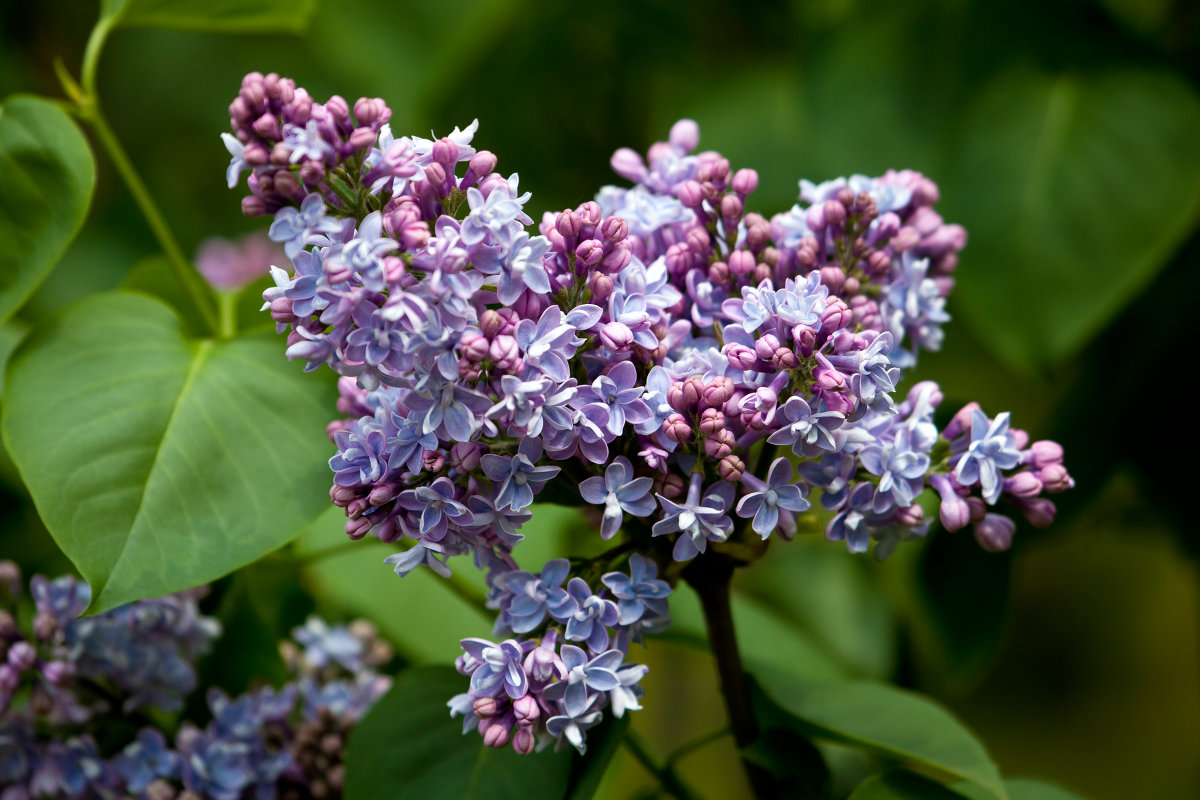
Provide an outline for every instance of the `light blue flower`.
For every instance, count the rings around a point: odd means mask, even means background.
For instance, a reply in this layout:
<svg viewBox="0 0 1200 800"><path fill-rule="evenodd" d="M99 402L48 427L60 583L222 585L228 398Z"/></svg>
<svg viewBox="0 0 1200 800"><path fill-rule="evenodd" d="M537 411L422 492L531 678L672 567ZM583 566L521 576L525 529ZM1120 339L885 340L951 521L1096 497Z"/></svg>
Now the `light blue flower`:
<svg viewBox="0 0 1200 800"><path fill-rule="evenodd" d="M972 413L970 443L965 453L960 456L955 468L955 479L963 486L972 486L977 483L981 486L983 499L990 504L995 504L1002 493L1000 470L1014 468L1019 464L1021 456L1016 446L1016 436L1009 431L1010 419L1009 411L1000 414L993 420L989 420L983 412L976 408Z"/></svg>
<svg viewBox="0 0 1200 800"><path fill-rule="evenodd" d="M603 477L595 476L584 480L580 485L580 493L587 502L605 507L600 531L602 538L608 540L619 530L625 512L642 518L652 513L657 505L650 493L653 481L647 477L634 478L632 464L623 456L619 456L607 467Z"/></svg>

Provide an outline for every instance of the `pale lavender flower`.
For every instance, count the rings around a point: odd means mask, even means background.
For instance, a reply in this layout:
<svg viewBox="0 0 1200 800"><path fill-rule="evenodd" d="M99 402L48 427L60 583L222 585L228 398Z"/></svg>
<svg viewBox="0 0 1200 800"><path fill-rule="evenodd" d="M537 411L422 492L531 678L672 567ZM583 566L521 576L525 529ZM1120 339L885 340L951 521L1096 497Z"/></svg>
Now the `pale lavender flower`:
<svg viewBox="0 0 1200 800"><path fill-rule="evenodd" d="M613 601L594 595L585 581L577 577L569 581L567 591L572 603L561 610L566 612L555 616L557 620L566 622L565 636L568 640L585 642L592 651L600 651L608 646L609 636L606 628L617 625L619 614L617 606Z"/></svg>
<svg viewBox="0 0 1200 800"><path fill-rule="evenodd" d="M480 638L467 638L460 641L462 648L479 663L471 674L471 693L476 696L496 696L503 690L512 700L523 696L529 691L529 680L522 663L525 655L523 644L517 640L509 639L497 644Z"/></svg>
<svg viewBox="0 0 1200 800"><path fill-rule="evenodd" d="M653 537L679 532L673 551L673 558L677 561L687 561L706 551L708 541L726 541L734 525L726 512L732 504L734 491L733 486L725 481L719 482L710 487L701 500L702 476L698 473L693 473L685 501L680 504L656 494L665 514L653 527Z"/></svg>
<svg viewBox="0 0 1200 800"><path fill-rule="evenodd" d="M845 415L839 412L826 410L816 411L801 397L794 395L783 404L780 410L786 424L767 439L770 444L781 445L790 445L794 454L798 456L814 457L823 451L837 452L839 444L835 431L845 422Z"/></svg>
<svg viewBox="0 0 1200 800"><path fill-rule="evenodd" d="M268 232L268 237L273 241L283 243L285 253L289 259L293 259L308 245L312 243L313 235L336 232L341 226L336 220L326 217L326 207L320 193L313 193L306 196L298 209L291 206L286 206L278 210Z"/></svg>
<svg viewBox="0 0 1200 800"><path fill-rule="evenodd" d="M966 452L962 453L956 464L954 475L959 484L970 487L977 483L981 486L983 498L990 504L996 504L1002 491L1000 470L1014 468L1020 463L1021 455L1016 446L1016 436L1009 431L1010 417L1009 411L999 414L993 421L977 408L972 411L970 439Z"/></svg>
<svg viewBox="0 0 1200 800"><path fill-rule="evenodd" d="M531 504L536 493L541 491L544 484L560 472L561 468L554 466L537 467L536 463L542 456L543 446L539 439L528 437L521 441L517 454L511 457L488 454L481 457L482 469L495 486L495 499L497 509L506 507L518 510L525 508Z"/></svg>
<svg viewBox="0 0 1200 800"><path fill-rule="evenodd" d="M749 475L743 476L743 481L756 490L742 497L735 511L740 518L752 518L752 529L765 540L781 523L781 511L799 513L809 509L812 505L803 495L801 487L791 482L794 470L786 458L780 457L773 461L765 483ZM789 520L786 526L795 531L795 520Z"/></svg>
<svg viewBox="0 0 1200 800"><path fill-rule="evenodd" d="M560 587L570 571L569 562L565 559L554 559L545 564L539 576L525 571L511 571L498 576L493 583L502 593L501 604L508 616L510 626L515 633L526 633L537 627L546 617L547 613L556 618L564 616L571 606L571 600L566 590Z"/></svg>
<svg viewBox="0 0 1200 800"><path fill-rule="evenodd" d="M427 486L419 486L401 493L397 499L397 503L407 510L420 512L419 530L422 535L433 541L439 541L445 536L450 522L457 525L470 524L472 515L465 505L455 499L456 487L450 479L444 476L438 478Z"/></svg>
<svg viewBox="0 0 1200 800"><path fill-rule="evenodd" d="M648 477L634 478L631 463L623 456L619 456L607 467L603 477L595 476L584 480L579 486L582 497L589 503L605 506L601 529L601 537L606 540L615 535L623 519L623 512L640 517L648 516L656 508L655 499L649 494L653 482Z"/></svg>
<svg viewBox="0 0 1200 800"><path fill-rule="evenodd" d="M579 387L576 399L579 404L606 406L608 412L607 429L612 436L619 436L627 420L634 425L648 421L651 416L650 409L642 399L644 387L634 385L637 380L637 370L631 362L623 361L612 367L607 374L600 375L591 385ZM581 406L586 414L587 406Z"/></svg>
<svg viewBox="0 0 1200 800"><path fill-rule="evenodd" d="M565 644L561 648L561 657L567 671L567 679L548 686L544 693L548 700L561 701L565 713L572 718L577 718L584 714L589 706L589 692L608 692L620 685L616 672L625 654L618 650L607 650L589 660L586 653L576 646Z"/></svg>
<svg viewBox="0 0 1200 800"><path fill-rule="evenodd" d="M602 576L602 581L618 600L619 619L617 624L624 626L632 625L642 619L648 611L657 616L665 616L668 612L667 598L672 592L671 587L664 581L656 579L657 569L655 562L635 552L630 558L630 575L613 571Z"/></svg>

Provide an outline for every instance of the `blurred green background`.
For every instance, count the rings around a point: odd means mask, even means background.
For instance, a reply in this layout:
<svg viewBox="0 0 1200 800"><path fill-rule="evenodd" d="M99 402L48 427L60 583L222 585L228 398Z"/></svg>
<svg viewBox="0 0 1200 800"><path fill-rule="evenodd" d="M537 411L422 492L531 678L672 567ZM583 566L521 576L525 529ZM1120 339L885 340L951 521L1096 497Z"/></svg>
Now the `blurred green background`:
<svg viewBox="0 0 1200 800"><path fill-rule="evenodd" d="M815 538L773 547L770 559L739 576L737 618L748 662L787 665L808 676L860 675L887 679L940 697L980 735L1006 774L1045 777L1097 799L1200 797L1200 540L1192 510L1194 465L1173 455L1193 442L1187 348L1200 262L1200 5L1182 0L1105 0L728 3L611 2L591 8L500 0L325 0L304 37L213 35L134 30L115 33L100 69L100 92L107 114L186 247L266 226L239 216L238 195L224 186L226 108L247 70L286 73L317 97L379 95L390 103L397 132L444 132L479 117L478 145L499 154L501 172L519 171L534 216L586 200L612 177L607 158L618 145L643 150L681 116L699 120L703 145L761 173L750 207L769 215L794 203L797 179L914 167L940 183L944 217L969 229L944 352L926 357L917 375L941 381L950 407L978 398L992 414L1010 408L1018 425L1063 443L1079 487L1061 500L1059 521L1051 531L1020 530L1011 554L984 555L965 533L907 546L881 566ZM229 689L279 670L269 643L314 606L333 616L369 615L411 661L448 661L462 636L487 634L490 624L424 574L399 582L382 563L383 549L364 543L360 550L296 567L269 560L220 583L209 602L224 616L230 636L206 670ZM15 321L0 328L0 352L7 354L29 326L82 295L119 285L133 266L157 248L128 194L103 156L91 219L58 267ZM683 587L672 604L677 626L648 649L647 703L633 724L665 753L724 721L695 598ZM59 94L51 63L59 56L75 72L97 8L94 1L6 2L0 5L0 92ZM67 569L9 464L0 469L0 555L51 573ZM679 766L706 798L745 794L727 736L689 753ZM540 508L525 560L595 545L587 522L572 510ZM608 797L652 796L653 780L623 752L603 789ZM304 535L301 546L316 551L340 541L338 514L327 514Z"/></svg>

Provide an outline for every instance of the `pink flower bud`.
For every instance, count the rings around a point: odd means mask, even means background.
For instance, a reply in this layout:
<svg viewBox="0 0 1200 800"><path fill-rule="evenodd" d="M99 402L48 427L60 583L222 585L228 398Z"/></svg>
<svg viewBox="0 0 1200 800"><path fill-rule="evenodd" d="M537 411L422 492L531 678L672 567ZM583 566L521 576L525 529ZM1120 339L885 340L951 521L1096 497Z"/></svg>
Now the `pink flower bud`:
<svg viewBox="0 0 1200 800"><path fill-rule="evenodd" d="M628 224L622 217L609 217L604 219L600 226L600 233L602 238L614 244L623 240L628 236Z"/></svg>
<svg viewBox="0 0 1200 800"><path fill-rule="evenodd" d="M739 219L744 209L742 200L735 194L726 194L721 201L721 214L724 219L733 220Z"/></svg>
<svg viewBox="0 0 1200 800"><path fill-rule="evenodd" d="M1063 457L1063 449L1057 442L1046 440L1040 440L1032 444L1028 455L1025 461L1037 467L1043 467L1054 464L1061 464Z"/></svg>
<svg viewBox="0 0 1200 800"><path fill-rule="evenodd" d="M724 480L734 482L740 481L745 471L745 464L738 456L730 454L725 456L718 462L717 469L718 475Z"/></svg>
<svg viewBox="0 0 1200 800"><path fill-rule="evenodd" d="M672 146L690 153L698 145L700 133L698 124L692 119L685 118L679 120L670 128L669 141Z"/></svg>
<svg viewBox="0 0 1200 800"><path fill-rule="evenodd" d="M37 660L37 653L35 648L28 642L22 640L16 642L9 647L7 658L8 664L18 671L24 671L29 669L35 665Z"/></svg>
<svg viewBox="0 0 1200 800"><path fill-rule="evenodd" d="M890 270L891 264L891 259L886 252L876 250L870 254L866 260L867 266L867 270L873 275L879 277L886 276Z"/></svg>
<svg viewBox="0 0 1200 800"><path fill-rule="evenodd" d="M812 327L805 325L798 325L793 328L792 333L796 346L800 353L806 357L811 356L815 350L817 338L816 332Z"/></svg>
<svg viewBox="0 0 1200 800"><path fill-rule="evenodd" d="M707 252L711 245L711 239L707 231L702 228L692 228L687 232L686 241L689 250L697 254L703 254Z"/></svg>
<svg viewBox="0 0 1200 800"><path fill-rule="evenodd" d="M376 141L379 135L369 127L358 127L352 131L347 141L349 148L354 151L362 150L371 147Z"/></svg>
<svg viewBox="0 0 1200 800"><path fill-rule="evenodd" d="M498 704L495 698L491 697L479 697L474 699L472 705L472 709L476 716L482 719L492 718L498 712Z"/></svg>
<svg viewBox="0 0 1200 800"><path fill-rule="evenodd" d="M770 360L773 354L781 345L778 337L771 333L767 333L760 337L755 343L755 351L759 358L766 360Z"/></svg>
<svg viewBox="0 0 1200 800"><path fill-rule="evenodd" d="M522 755L527 755L534 750L536 742L534 735L530 727L523 726L519 726L512 735L512 746L515 751Z"/></svg>
<svg viewBox="0 0 1200 800"><path fill-rule="evenodd" d="M510 335L500 334L493 339L489 350L489 356L499 369L504 370L511 368L519 357L519 349L515 338Z"/></svg>
<svg viewBox="0 0 1200 800"><path fill-rule="evenodd" d="M896 522L901 525L910 528L914 528L922 524L925 518L925 513L923 508L918 504L914 503L906 508L901 508L897 510Z"/></svg>
<svg viewBox="0 0 1200 800"><path fill-rule="evenodd" d="M700 431L706 436L711 436L725 429L725 417L719 408L707 408L702 412L699 424Z"/></svg>
<svg viewBox="0 0 1200 800"><path fill-rule="evenodd" d="M439 472L445 464L445 454L437 450L425 450L422 455L422 467L424 471L432 473Z"/></svg>
<svg viewBox="0 0 1200 800"><path fill-rule="evenodd" d="M354 105L354 117L360 125L371 126L388 122L391 116L391 111L382 99L362 97L357 100Z"/></svg>
<svg viewBox="0 0 1200 800"><path fill-rule="evenodd" d="M708 276L709 281L716 285L727 286L731 278L732 274L727 263L720 261L715 261L709 265L707 277Z"/></svg>
<svg viewBox="0 0 1200 800"><path fill-rule="evenodd" d="M778 371L790 370L798 366L799 361L796 355L790 348L784 347L779 347L772 355L770 359L773 368ZM811 354L812 348L810 344L807 354Z"/></svg>
<svg viewBox="0 0 1200 800"><path fill-rule="evenodd" d="M633 334L629 327L619 322L610 322L603 325L599 332L601 343L607 348L615 352L621 352L628 348L633 342Z"/></svg>
<svg viewBox="0 0 1200 800"><path fill-rule="evenodd" d="M970 496L965 499L968 505L970 514L969 518L972 523L977 523L983 520L987 513L987 507L982 498L974 496Z"/></svg>
<svg viewBox="0 0 1200 800"><path fill-rule="evenodd" d="M733 396L734 386L732 380L726 377L713 378L705 385L702 399L705 405L714 408L719 408Z"/></svg>
<svg viewBox="0 0 1200 800"><path fill-rule="evenodd" d="M374 487L367 496L367 500L370 505L375 506L383 505L391 501L399 494L401 487L395 483L389 482L385 482Z"/></svg>
<svg viewBox="0 0 1200 800"><path fill-rule="evenodd" d="M702 189L699 183L694 180L688 180L679 186L677 196L682 205L691 209L695 209L700 207L704 199Z"/></svg>
<svg viewBox="0 0 1200 800"><path fill-rule="evenodd" d="M699 377L693 377L686 379L683 383L683 400L689 410L693 410L697 408L703 396L704 388L704 384Z"/></svg>
<svg viewBox="0 0 1200 800"><path fill-rule="evenodd" d="M596 303L604 303L612 293L613 289L613 280L609 275L599 272L591 272L588 277L588 286L591 293L591 300Z"/></svg>
<svg viewBox="0 0 1200 800"><path fill-rule="evenodd" d="M577 259L581 261L586 265L590 267L600 262L604 255L603 247L601 242L595 239L589 239L580 243L575 251Z"/></svg>
<svg viewBox="0 0 1200 800"><path fill-rule="evenodd" d="M568 240L572 241L578 237L582 226L582 222L579 216L575 211L568 209L558 214L555 220L555 229L563 236L564 240Z"/></svg>
<svg viewBox="0 0 1200 800"><path fill-rule="evenodd" d="M615 274L621 271L630 263L632 256L630 250L621 243L604 256L601 262L602 269L608 274Z"/></svg>
<svg viewBox="0 0 1200 800"><path fill-rule="evenodd" d="M668 416L664 423L663 428L664 432L669 439L681 444L690 442L694 437L692 430L684 417L681 414L675 413Z"/></svg>
<svg viewBox="0 0 1200 800"><path fill-rule="evenodd" d="M942 435L946 440L953 440L964 434L969 434L971 426L971 420L974 410L981 408L977 402L971 402L966 405L956 413L952 419L946 426Z"/></svg>
<svg viewBox="0 0 1200 800"><path fill-rule="evenodd" d="M960 530L970 522L971 512L967 502L962 497L952 494L942 496L942 502L939 509L939 517L946 530L952 532Z"/></svg>
<svg viewBox="0 0 1200 800"><path fill-rule="evenodd" d="M477 176L485 176L494 172L498 162L497 156L492 152L485 150L480 150L469 161L468 171Z"/></svg>
<svg viewBox="0 0 1200 800"><path fill-rule="evenodd" d="M511 729L502 722L494 722L490 719L485 722L493 722L484 729L484 725L481 721L480 728L483 738L483 742L486 747L499 749L507 746L510 740Z"/></svg>
<svg viewBox="0 0 1200 800"><path fill-rule="evenodd" d="M360 516L356 518L348 519L344 527L345 532L350 539L357 540L365 537L372 527L372 523L370 519Z"/></svg>
<svg viewBox="0 0 1200 800"><path fill-rule="evenodd" d="M683 478L675 472L670 473L661 473L655 476L654 481L654 491L669 499L677 499L683 496L686 488Z"/></svg>
<svg viewBox="0 0 1200 800"><path fill-rule="evenodd" d="M532 694L527 694L513 701L513 710L518 723L532 723L539 719L541 713L538 703Z"/></svg>
<svg viewBox="0 0 1200 800"><path fill-rule="evenodd" d="M76 676L77 672L75 664L71 661L49 661L43 668L43 675L48 683L55 686L65 686L70 684Z"/></svg>
<svg viewBox="0 0 1200 800"><path fill-rule="evenodd" d="M1040 495L1043 489L1042 483L1032 471L1022 471L1002 481L1002 488L1005 493L1018 497L1028 498Z"/></svg>
<svg viewBox="0 0 1200 800"><path fill-rule="evenodd" d="M1063 464L1049 464L1041 469L1038 474L1046 493L1057 494L1074 487L1075 484Z"/></svg>
<svg viewBox="0 0 1200 800"><path fill-rule="evenodd" d="M736 250L729 254L728 262L730 271L739 278L743 278L750 274L755 270L756 262L754 255L750 252L746 250Z"/></svg>
<svg viewBox="0 0 1200 800"><path fill-rule="evenodd" d="M744 196L754 192L758 185L759 177L757 172L754 169L744 168L739 170L734 174L731 185L734 191Z"/></svg>

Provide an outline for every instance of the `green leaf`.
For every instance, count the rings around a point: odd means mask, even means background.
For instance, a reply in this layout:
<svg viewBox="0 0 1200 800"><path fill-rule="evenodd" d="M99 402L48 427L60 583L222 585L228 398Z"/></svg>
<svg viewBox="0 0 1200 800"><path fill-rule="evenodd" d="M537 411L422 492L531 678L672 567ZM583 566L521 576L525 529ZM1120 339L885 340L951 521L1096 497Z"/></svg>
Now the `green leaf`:
<svg viewBox="0 0 1200 800"><path fill-rule="evenodd" d="M178 316L160 301L141 294L114 292L89 296L34 330L13 355L8 369L3 424L4 439L47 527L93 589L92 612L204 583L255 560L287 542L327 506L329 445L323 429L334 409L333 388L283 358L281 339L267 332L221 341L187 339Z"/></svg>
<svg viewBox="0 0 1200 800"><path fill-rule="evenodd" d="M955 296L959 316L999 355L1016 367L1048 367L1072 355L1156 275L1196 222L1200 209L1200 159L1196 158L1196 142L1200 140L1200 100L1192 89L1169 73L1127 69L1092 75L1009 72L987 84L965 113L961 148L943 184L947 219L963 221L971 235Z"/></svg>
<svg viewBox="0 0 1200 800"><path fill-rule="evenodd" d="M963 800L963 796L941 784L906 771L895 771L870 778L859 785L847 800Z"/></svg>
<svg viewBox="0 0 1200 800"><path fill-rule="evenodd" d="M1066 790L1054 784L1044 781L1029 779L1012 779L1004 781L1008 791L1010 800L1084 800L1082 796Z"/></svg>
<svg viewBox="0 0 1200 800"><path fill-rule="evenodd" d="M940 780L963 779L979 785L992 797L1004 800L1007 796L996 767L981 743L949 712L930 698L883 684L859 681L821 683L798 681L782 673L767 672L757 675L767 696L797 719L809 737L836 742L868 751Z"/></svg>
<svg viewBox="0 0 1200 800"><path fill-rule="evenodd" d="M306 28L316 7L316 0L102 0L102 15L123 27L141 27L193 31L228 33L301 32Z"/></svg>
<svg viewBox="0 0 1200 800"><path fill-rule="evenodd" d="M609 716L600 725L588 731L587 736L588 751L586 757L574 760L565 796L566 800L588 800L595 795L610 764L619 749L629 723L629 717L625 716L619 719Z"/></svg>
<svg viewBox="0 0 1200 800"><path fill-rule="evenodd" d="M463 735L461 718L451 719L446 702L455 695L466 691L468 679L447 667L418 667L401 672L389 693L379 700L351 734L346 751L344 793L346 800L392 800L399 797L460 798L464 800L560 800L567 790L574 757L570 749L557 753L548 750L523 757L510 748L499 750L484 747L478 734Z"/></svg>
<svg viewBox="0 0 1200 800"><path fill-rule="evenodd" d="M95 183L95 167L91 152L81 132L68 115L52 102L31 96L13 96L0 105L0 240L5 244L0 250L0 323L6 320L19 308L53 268L85 220Z"/></svg>

